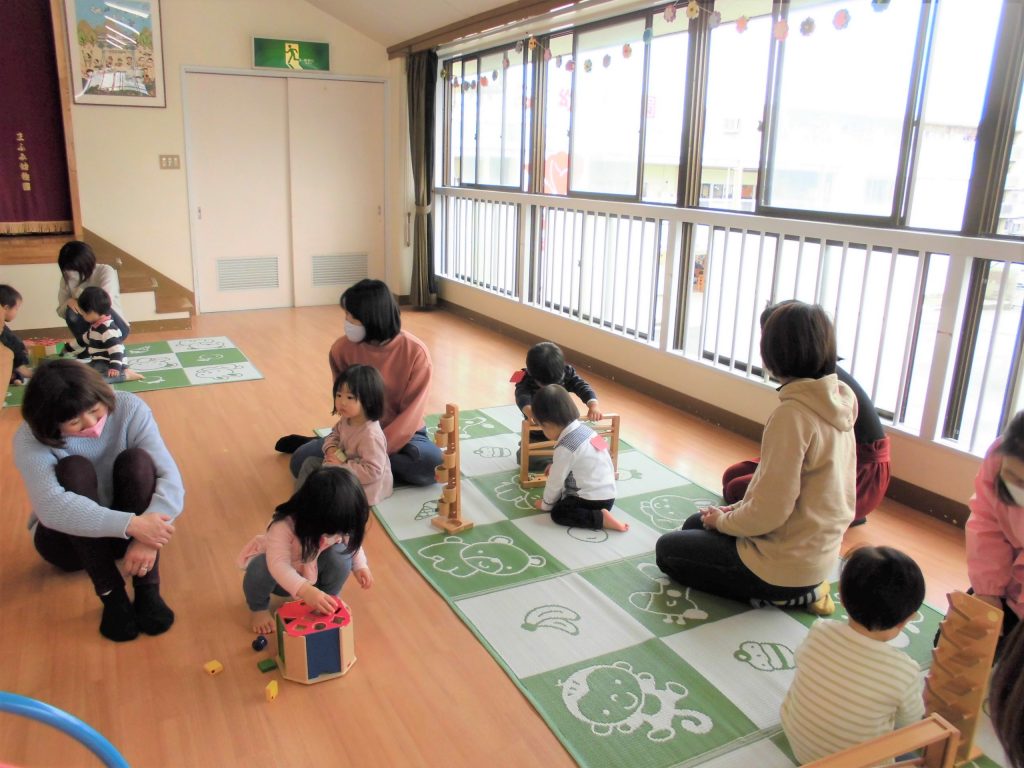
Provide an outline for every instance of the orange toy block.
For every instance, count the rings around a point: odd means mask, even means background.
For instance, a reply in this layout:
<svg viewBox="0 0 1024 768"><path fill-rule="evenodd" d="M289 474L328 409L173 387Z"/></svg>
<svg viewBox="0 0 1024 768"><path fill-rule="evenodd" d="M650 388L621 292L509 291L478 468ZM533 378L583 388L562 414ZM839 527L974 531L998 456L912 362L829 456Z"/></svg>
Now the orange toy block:
<svg viewBox="0 0 1024 768"><path fill-rule="evenodd" d="M275 680L271 680L265 687L265 698L267 702L272 702L278 697L279 689L278 682Z"/></svg>
<svg viewBox="0 0 1024 768"><path fill-rule="evenodd" d="M214 676L220 674L224 669L222 663L216 660L212 660L204 663L203 668L209 675Z"/></svg>

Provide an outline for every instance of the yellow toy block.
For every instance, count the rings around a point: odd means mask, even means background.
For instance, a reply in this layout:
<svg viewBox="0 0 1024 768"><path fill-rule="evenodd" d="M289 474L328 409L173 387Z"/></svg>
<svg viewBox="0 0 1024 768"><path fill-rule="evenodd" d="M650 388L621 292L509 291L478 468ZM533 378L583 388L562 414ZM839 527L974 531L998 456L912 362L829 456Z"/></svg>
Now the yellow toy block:
<svg viewBox="0 0 1024 768"><path fill-rule="evenodd" d="M204 663L203 668L209 675L213 676L221 673L224 669L223 665L218 660L212 660Z"/></svg>
<svg viewBox="0 0 1024 768"><path fill-rule="evenodd" d="M273 680L265 686L265 697L267 702L272 702L277 698L279 689L277 680Z"/></svg>

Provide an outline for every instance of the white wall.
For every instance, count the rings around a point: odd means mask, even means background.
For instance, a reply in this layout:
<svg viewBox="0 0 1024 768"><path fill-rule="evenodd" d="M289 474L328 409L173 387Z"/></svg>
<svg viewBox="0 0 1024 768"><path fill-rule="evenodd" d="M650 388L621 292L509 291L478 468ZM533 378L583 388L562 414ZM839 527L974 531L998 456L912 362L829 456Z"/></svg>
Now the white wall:
<svg viewBox="0 0 1024 768"><path fill-rule="evenodd" d="M585 355L600 360L688 396L762 424L779 401L774 388L750 381L681 356L662 353L658 350L599 329L446 279L440 279L440 295L446 300L541 338L549 339ZM979 458L888 428L892 444L892 476L952 500L965 503L973 489L973 479L980 464Z"/></svg>
<svg viewBox="0 0 1024 768"><path fill-rule="evenodd" d="M401 222L405 208L402 170L408 166L408 153L399 137L408 135L396 106L405 99L402 61L388 62L385 48L302 0L165 0L161 3L166 109L83 105L72 106L72 115L83 225L186 287L193 285L185 170L185 149L181 94L182 67L188 65L240 69L251 68L251 37L256 36L330 42L332 73L388 78L390 94L390 124L387 190L389 210L389 271L395 291L408 292L409 257L402 252ZM181 170L159 170L159 154L177 154L182 158ZM405 291L396 279L402 276Z"/></svg>

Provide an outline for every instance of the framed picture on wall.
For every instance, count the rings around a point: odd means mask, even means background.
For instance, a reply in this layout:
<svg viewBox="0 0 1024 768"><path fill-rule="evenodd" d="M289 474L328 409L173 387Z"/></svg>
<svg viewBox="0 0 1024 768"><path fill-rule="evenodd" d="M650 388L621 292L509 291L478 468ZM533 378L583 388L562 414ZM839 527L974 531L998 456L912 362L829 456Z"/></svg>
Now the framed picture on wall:
<svg viewBox="0 0 1024 768"><path fill-rule="evenodd" d="M74 102L78 104L154 107L165 107L165 98L160 26L159 0L64 0L68 36L70 69Z"/></svg>

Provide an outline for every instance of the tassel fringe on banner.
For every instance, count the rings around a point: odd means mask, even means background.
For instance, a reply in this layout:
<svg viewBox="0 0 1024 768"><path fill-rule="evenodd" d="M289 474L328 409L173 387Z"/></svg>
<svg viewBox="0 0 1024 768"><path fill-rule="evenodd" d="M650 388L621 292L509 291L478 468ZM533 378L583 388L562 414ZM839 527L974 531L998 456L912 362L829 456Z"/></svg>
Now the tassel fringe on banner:
<svg viewBox="0 0 1024 768"><path fill-rule="evenodd" d="M0 236L10 235L73 233L73 221L52 221L48 222L30 221L23 222L0 222Z"/></svg>

